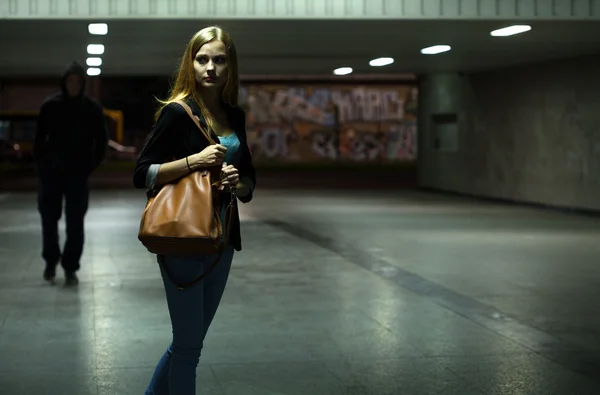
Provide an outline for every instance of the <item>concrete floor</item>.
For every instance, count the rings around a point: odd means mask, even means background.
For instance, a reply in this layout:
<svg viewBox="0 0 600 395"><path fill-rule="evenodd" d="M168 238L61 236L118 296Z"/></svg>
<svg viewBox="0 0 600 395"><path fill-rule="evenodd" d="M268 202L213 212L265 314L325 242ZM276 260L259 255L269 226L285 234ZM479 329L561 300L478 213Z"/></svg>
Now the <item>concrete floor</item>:
<svg viewBox="0 0 600 395"><path fill-rule="evenodd" d="M369 395L579 395L600 393L600 220L545 211L480 203L462 199L404 192L290 192L262 190L251 204L242 206L244 250L236 256L230 282L206 342L198 372L199 395ZM27 192L0 193L0 394L142 395L157 361L170 340L170 324L159 274L154 259L136 239L139 216L145 202L143 191L94 191L87 220L87 239L79 288L52 287L41 280L40 229L34 194Z"/></svg>

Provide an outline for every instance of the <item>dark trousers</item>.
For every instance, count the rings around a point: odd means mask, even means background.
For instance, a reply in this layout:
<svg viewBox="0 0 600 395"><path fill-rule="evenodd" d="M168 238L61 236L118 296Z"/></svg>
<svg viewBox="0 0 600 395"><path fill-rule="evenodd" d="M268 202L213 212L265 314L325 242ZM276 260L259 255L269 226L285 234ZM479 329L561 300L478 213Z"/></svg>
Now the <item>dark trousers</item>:
<svg viewBox="0 0 600 395"><path fill-rule="evenodd" d="M84 240L84 218L87 211L89 199L89 191L87 180L82 178L70 179L60 175L46 174L41 177L38 195L38 210L41 216L42 224L43 246L42 256L48 266L55 266L60 262L65 272L76 272L80 267L80 259L83 252ZM61 253L59 242L58 225L63 209L63 197L65 202L66 238L63 252Z"/></svg>

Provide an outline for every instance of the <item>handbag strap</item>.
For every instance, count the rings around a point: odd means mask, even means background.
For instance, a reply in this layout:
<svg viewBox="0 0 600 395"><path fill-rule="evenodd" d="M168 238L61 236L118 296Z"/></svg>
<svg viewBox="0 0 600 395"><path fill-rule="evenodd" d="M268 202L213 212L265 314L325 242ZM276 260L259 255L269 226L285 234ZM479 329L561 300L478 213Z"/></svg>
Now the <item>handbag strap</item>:
<svg viewBox="0 0 600 395"><path fill-rule="evenodd" d="M193 114L193 112L189 105L182 100L176 100L178 101L173 101L183 107L184 109L196 125L202 132L205 136L211 145L212 144L217 144L213 138L211 136L201 125L197 116Z"/></svg>

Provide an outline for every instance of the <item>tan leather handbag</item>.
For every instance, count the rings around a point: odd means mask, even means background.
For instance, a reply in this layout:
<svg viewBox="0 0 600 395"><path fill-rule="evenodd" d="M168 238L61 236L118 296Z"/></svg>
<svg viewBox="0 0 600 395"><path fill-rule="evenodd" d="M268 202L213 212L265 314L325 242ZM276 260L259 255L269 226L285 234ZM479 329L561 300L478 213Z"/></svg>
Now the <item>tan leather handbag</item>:
<svg viewBox="0 0 600 395"><path fill-rule="evenodd" d="M231 189L224 193L220 180L220 166L200 171L195 171L173 182L164 185L153 195L149 197L141 218L138 238L149 251L158 255L162 264L162 255L189 256L207 254L217 254L215 261L203 275L188 284L177 285L181 290L198 282L214 269L229 241L230 231L234 208L235 190ZM211 144L217 144L201 125L189 106L184 101L177 101L186 111ZM220 214L222 203L226 203L226 224L222 224ZM229 202L223 202L224 197L230 197Z"/></svg>

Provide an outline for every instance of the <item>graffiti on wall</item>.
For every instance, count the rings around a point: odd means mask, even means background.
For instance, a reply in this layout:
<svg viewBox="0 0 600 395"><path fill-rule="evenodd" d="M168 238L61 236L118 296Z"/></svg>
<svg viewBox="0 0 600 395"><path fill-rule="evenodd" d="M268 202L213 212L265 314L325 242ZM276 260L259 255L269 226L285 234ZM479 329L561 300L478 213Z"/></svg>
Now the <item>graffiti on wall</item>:
<svg viewBox="0 0 600 395"><path fill-rule="evenodd" d="M318 86L299 85L294 87L271 84L247 84L241 90L240 103L247 113L247 132L254 158L258 161L311 161L339 159L353 161L412 161L416 160L417 134L417 88L409 85L389 86L342 86L338 85Z"/></svg>

